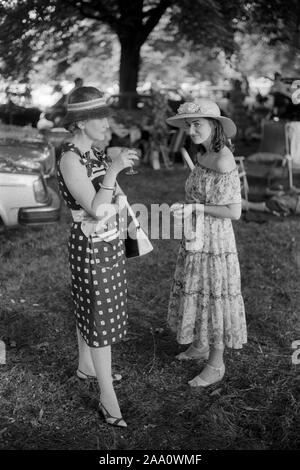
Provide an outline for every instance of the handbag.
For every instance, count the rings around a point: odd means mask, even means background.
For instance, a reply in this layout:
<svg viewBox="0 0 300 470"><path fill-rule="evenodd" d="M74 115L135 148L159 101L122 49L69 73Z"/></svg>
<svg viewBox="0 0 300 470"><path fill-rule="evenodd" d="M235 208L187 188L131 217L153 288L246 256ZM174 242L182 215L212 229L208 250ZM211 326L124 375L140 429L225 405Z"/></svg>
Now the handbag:
<svg viewBox="0 0 300 470"><path fill-rule="evenodd" d="M143 230L130 205L125 194L117 182L117 187L121 193L125 196L125 205L130 216L132 221L128 226L125 241L125 254L127 258L131 258L141 256L147 254L153 250L153 246L144 230Z"/></svg>
<svg viewBox="0 0 300 470"><path fill-rule="evenodd" d="M128 212L133 222L127 227L127 235L125 241L125 254L127 258L142 256L149 253L153 250L153 246L150 241L146 234L142 228L133 211L127 200L126 199L126 204Z"/></svg>

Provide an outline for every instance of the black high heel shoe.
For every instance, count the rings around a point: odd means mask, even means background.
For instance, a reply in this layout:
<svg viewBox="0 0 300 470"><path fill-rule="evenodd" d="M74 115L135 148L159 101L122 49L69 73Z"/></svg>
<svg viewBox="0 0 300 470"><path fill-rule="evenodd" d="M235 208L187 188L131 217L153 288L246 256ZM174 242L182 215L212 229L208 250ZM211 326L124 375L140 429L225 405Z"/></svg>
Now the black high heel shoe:
<svg viewBox="0 0 300 470"><path fill-rule="evenodd" d="M78 369L77 368L76 374L79 379L84 380L89 380L87 379L93 380L97 380L97 377L95 376L89 375L85 373ZM112 380L116 382L118 382L122 380L122 375L117 373L112 373Z"/></svg>
<svg viewBox="0 0 300 470"><path fill-rule="evenodd" d="M127 427L127 424L121 415L120 419L113 416L112 416L100 401L99 404L99 411L102 413L105 420L107 424L118 427L123 427L123 428Z"/></svg>

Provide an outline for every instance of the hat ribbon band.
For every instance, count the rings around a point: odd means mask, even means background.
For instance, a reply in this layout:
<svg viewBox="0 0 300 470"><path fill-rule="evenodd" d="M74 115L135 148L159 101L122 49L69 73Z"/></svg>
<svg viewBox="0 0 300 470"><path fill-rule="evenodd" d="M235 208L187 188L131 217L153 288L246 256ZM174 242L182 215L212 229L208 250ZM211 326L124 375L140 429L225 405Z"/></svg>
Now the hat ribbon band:
<svg viewBox="0 0 300 470"><path fill-rule="evenodd" d="M67 111L76 111L89 110L101 107L106 107L106 102L103 98L99 98L97 99L91 100L83 102L77 103L68 104L67 107Z"/></svg>

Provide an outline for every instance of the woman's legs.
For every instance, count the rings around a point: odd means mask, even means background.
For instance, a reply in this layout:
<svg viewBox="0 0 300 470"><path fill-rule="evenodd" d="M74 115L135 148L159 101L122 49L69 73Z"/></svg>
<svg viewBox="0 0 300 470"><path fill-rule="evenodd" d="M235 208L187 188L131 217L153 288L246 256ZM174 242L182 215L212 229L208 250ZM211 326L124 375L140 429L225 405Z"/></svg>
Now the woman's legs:
<svg viewBox="0 0 300 470"><path fill-rule="evenodd" d="M95 348L89 348L100 389L100 400L106 409L113 417L117 418L121 418L121 413L116 395L114 389L112 380L111 355L111 346L105 346L107 347Z"/></svg>
<svg viewBox="0 0 300 470"><path fill-rule="evenodd" d="M208 365L209 364L212 366L217 368L223 365L224 363L223 357L224 353L224 347L220 346L218 347L214 347L211 349L208 361Z"/></svg>
<svg viewBox="0 0 300 470"><path fill-rule="evenodd" d="M176 359L181 360L193 360L208 359L209 353L209 347L210 346L201 344L199 341L194 341L186 350L180 353L176 356Z"/></svg>
<svg viewBox="0 0 300 470"><path fill-rule="evenodd" d="M85 374L89 376L95 376L96 378L96 374L92 358L90 349L82 337L79 331L77 325L76 328L78 344L78 351L79 355L78 360L78 370Z"/></svg>
<svg viewBox="0 0 300 470"><path fill-rule="evenodd" d="M222 379L225 371L224 360L223 361L224 350L224 346L213 346L210 350L209 356L207 364L204 368L201 373L188 382L190 386L207 386L211 384L215 383Z"/></svg>

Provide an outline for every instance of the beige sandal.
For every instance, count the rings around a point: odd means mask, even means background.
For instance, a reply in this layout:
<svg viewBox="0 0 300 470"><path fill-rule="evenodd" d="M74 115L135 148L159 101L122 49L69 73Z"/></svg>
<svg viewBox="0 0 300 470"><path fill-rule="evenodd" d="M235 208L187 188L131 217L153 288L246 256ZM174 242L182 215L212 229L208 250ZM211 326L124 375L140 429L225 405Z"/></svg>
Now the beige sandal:
<svg viewBox="0 0 300 470"><path fill-rule="evenodd" d="M199 348L195 347L192 343L187 350L182 352L176 356L176 359L181 361L182 360L191 360L208 359L209 355L209 347Z"/></svg>
<svg viewBox="0 0 300 470"><path fill-rule="evenodd" d="M217 372L215 378L208 382L208 381L204 380L200 377L201 373L188 382L191 387L207 387L221 381L225 373L225 367L224 363L219 369L215 367L208 364L205 366L211 369L215 372Z"/></svg>

